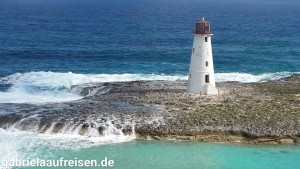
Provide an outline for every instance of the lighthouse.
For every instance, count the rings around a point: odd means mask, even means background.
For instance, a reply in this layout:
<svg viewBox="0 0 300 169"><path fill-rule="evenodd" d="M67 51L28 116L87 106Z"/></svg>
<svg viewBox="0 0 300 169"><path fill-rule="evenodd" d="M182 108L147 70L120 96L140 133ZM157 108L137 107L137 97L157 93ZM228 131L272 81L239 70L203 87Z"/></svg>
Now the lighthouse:
<svg viewBox="0 0 300 169"><path fill-rule="evenodd" d="M215 85L214 68L213 64L213 60L211 40L211 36L213 35L210 30L210 22L206 21L203 16L203 19L195 23L194 35L194 39L192 51L190 64L188 81L187 92L200 94L207 95L217 95L218 91Z"/></svg>

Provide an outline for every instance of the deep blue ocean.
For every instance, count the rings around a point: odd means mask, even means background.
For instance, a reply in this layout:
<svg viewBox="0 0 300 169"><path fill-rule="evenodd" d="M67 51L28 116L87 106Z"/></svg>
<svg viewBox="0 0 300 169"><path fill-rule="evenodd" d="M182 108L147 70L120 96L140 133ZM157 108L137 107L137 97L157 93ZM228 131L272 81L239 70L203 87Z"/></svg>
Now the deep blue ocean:
<svg viewBox="0 0 300 169"><path fill-rule="evenodd" d="M183 80L187 79L193 40L194 23L203 17L211 22L214 63L217 82L228 81L257 82L284 77L300 72L300 0L133 0L0 0L0 115L4 112L1 107L7 103L41 103L66 101L80 99L80 95L70 92L71 86L91 82L106 82L140 80ZM197 168L212 169L295 168L299 160L300 146L274 147L263 147L235 146L195 143L137 142L123 143L110 145L116 141L114 137L108 141L109 145L94 140L88 140L74 136L39 135L0 130L0 160L16 158L37 157L55 159L63 156L74 158L74 154L82 158L90 159L108 155L116 159L117 168ZM164 158L158 158L161 154Z"/></svg>
<svg viewBox="0 0 300 169"><path fill-rule="evenodd" d="M66 92L73 85L91 82L122 81L135 80L166 80L187 79L189 65L193 40L194 23L204 17L211 22L212 31L214 35L212 40L216 81L230 81L253 82L279 78L300 72L300 20L299 16L300 6L300 1L296 0L283 1L279 0L228 0L224 1L216 0L104 0L1 0L0 7L0 102L32 102L39 101L43 98L42 102L53 101L62 97L66 100L73 100L79 98Z"/></svg>
<svg viewBox="0 0 300 169"><path fill-rule="evenodd" d="M216 0L99 0L1 0L0 9L0 77L4 77L15 73L35 71L43 71L106 74L138 73L151 74L166 74L170 75L181 74L188 74L188 69L192 47L194 22L204 17L211 22L213 34L213 52L216 72L241 72L255 74L281 72L300 72L300 20L299 16L300 6L300 1L296 0L228 0L224 1Z"/></svg>

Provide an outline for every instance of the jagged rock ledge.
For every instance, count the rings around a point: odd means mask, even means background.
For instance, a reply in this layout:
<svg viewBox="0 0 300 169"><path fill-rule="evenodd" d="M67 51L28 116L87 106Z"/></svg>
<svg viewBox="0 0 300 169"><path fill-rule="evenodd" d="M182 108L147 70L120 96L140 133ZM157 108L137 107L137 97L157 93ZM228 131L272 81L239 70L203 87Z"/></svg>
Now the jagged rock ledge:
<svg viewBox="0 0 300 169"><path fill-rule="evenodd" d="M12 126L21 130L32 130L42 133L75 133L86 136L103 136L108 129L112 131L116 130L115 134L132 134L133 125L137 139L173 140L183 140L253 144L300 144L300 75L294 75L286 78L258 83L246 83L232 82L216 83L220 93L217 97L185 93L186 81L141 81L87 84L81 86L73 86L71 90L77 90L86 97L80 100L62 103L49 103L40 105L30 104L0 104L0 128L8 129Z"/></svg>
<svg viewBox="0 0 300 169"><path fill-rule="evenodd" d="M296 74L286 78L266 82L256 83L244 83L234 82L218 83L217 85L220 90L220 96L203 96L184 93L177 94L171 93L157 97L155 93L148 93L147 97L141 101L146 102L154 103L166 106L166 110L174 115L165 122L165 124L154 129L143 127L137 129L137 139L172 140L183 140L230 143L257 144L300 144L300 75ZM182 88L186 84L182 82Z"/></svg>
<svg viewBox="0 0 300 169"><path fill-rule="evenodd" d="M163 86L156 84L158 90L162 90L166 92L158 91L150 91L142 98L131 102L163 105L168 112L168 117L164 117L166 123L155 128L148 126L142 126L136 129L137 139L176 140L186 140L216 142L244 143L251 144L287 144L300 143L299 131L300 97L300 79L298 74L293 76L274 81L259 83L247 83L247 84L235 82L219 83L217 85L220 90L220 96L203 96L184 93L185 86L185 82L177 82L169 86L165 82Z"/></svg>
<svg viewBox="0 0 300 169"><path fill-rule="evenodd" d="M289 144L300 144L300 137L294 136L282 136L278 137L272 136L251 137L243 136L245 135L240 135L221 133L211 133L209 134L205 133L207 134L202 134L189 136L179 135L163 135L159 136L155 135L143 135L137 134L136 139L139 140L173 140L188 141L209 142L220 143L241 144L245 144L264 145L268 145Z"/></svg>

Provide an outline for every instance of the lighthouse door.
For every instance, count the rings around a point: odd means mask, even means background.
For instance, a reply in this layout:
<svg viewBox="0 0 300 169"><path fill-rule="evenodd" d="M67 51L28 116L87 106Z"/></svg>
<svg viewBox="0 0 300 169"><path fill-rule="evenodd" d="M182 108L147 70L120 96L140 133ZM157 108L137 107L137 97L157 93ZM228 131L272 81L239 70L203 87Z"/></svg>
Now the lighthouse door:
<svg viewBox="0 0 300 169"><path fill-rule="evenodd" d="M209 83L209 75L205 75L205 83Z"/></svg>

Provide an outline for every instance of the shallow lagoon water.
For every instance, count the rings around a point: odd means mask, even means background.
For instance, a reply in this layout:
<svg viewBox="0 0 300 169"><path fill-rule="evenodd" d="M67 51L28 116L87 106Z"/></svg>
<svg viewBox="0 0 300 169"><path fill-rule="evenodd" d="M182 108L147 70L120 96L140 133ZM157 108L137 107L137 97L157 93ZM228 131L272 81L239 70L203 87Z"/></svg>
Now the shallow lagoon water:
<svg viewBox="0 0 300 169"><path fill-rule="evenodd" d="M45 152L51 152L52 159L59 159L62 155L66 159L73 159L76 157L79 159L89 160L94 159L99 161L106 158L114 160L115 164L113 168L120 169L171 169L193 169L197 168L206 169L286 169L297 168L300 155L300 146L265 146L243 145L234 145L210 143L189 142L157 141L131 141L131 142L97 146L78 150L45 150Z"/></svg>
<svg viewBox="0 0 300 169"><path fill-rule="evenodd" d="M113 160L115 164L113 168L120 169L193 169L197 168L206 169L285 169L298 168L298 162L300 159L300 145L278 145L274 146L270 145L265 146L261 145L249 145L199 142L185 141L168 141L146 140L144 141L134 140L134 137L112 135L104 137L85 137L76 135L58 134L37 134L28 132L10 131L0 130L0 143L6 146L1 148L1 153L0 160L13 160L17 158L22 160L38 158L44 160L58 160L62 157L67 160L73 160L76 158L79 160L97 160L98 164L104 159ZM56 167L59 168L77 168L75 167ZM85 167L88 168L102 168L100 167ZM34 167L37 168L44 168L42 167Z"/></svg>

